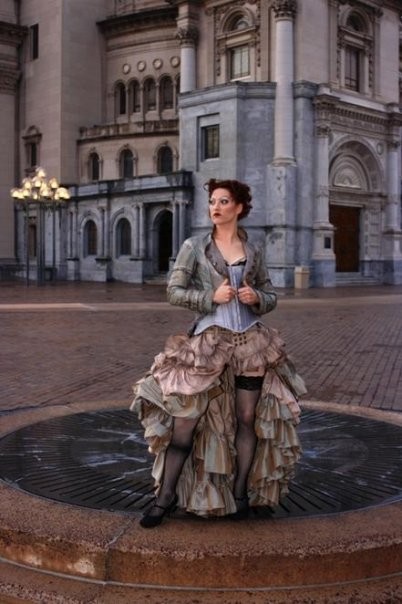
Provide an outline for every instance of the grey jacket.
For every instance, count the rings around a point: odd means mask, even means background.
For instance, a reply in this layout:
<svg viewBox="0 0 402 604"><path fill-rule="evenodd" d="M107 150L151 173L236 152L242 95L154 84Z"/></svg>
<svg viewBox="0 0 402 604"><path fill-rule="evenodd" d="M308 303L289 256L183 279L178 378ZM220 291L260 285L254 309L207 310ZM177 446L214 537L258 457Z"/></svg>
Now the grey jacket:
<svg viewBox="0 0 402 604"><path fill-rule="evenodd" d="M184 307L196 312L201 316L212 312L216 307L213 298L214 292L229 275L225 261L214 243L211 232L207 235L191 237L185 240L177 256L167 287L167 296L170 304ZM262 315L274 309L277 302L277 297L268 275L262 250L248 242L246 232L239 227L239 235L243 241L246 254L246 263L244 271L244 279L256 292L259 298L259 303L251 307L257 316Z"/></svg>

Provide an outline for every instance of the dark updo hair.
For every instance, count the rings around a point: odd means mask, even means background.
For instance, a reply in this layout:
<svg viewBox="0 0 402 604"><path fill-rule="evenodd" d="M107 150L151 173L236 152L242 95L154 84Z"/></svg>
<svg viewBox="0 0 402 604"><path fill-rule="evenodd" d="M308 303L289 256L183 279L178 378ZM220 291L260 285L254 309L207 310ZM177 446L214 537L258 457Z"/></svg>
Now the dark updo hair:
<svg viewBox="0 0 402 604"><path fill-rule="evenodd" d="M236 203L236 204L240 204L244 207L238 217L239 220L246 217L249 213L252 207L251 201L252 197L250 192L250 188L248 185L236 180L218 180L212 178L203 186L208 192L210 198L214 190L218 188L222 188L228 190Z"/></svg>

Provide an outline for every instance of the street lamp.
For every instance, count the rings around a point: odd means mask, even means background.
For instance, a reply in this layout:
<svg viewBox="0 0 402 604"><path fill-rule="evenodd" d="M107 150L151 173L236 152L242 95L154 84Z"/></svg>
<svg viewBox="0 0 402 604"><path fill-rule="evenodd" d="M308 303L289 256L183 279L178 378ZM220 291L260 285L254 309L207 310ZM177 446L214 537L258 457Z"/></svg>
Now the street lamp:
<svg viewBox="0 0 402 604"><path fill-rule="evenodd" d="M52 252L52 280L55 280L56 264L56 235L55 212L57 206L59 207L66 201L70 199L70 194L68 189L59 186L57 179L53 177L47 180L45 170L39 166L35 171L34 176L23 178L21 188L15 188L11 189L11 196L15 201L17 206L21 206L24 210L25 220L26 264L26 284L29 285L30 262L29 235L29 210L32 205L36 207L37 225L36 251L37 259L37 284L42 285L45 280L45 267L46 263L45 244L45 210L49 208L52 212L53 241Z"/></svg>

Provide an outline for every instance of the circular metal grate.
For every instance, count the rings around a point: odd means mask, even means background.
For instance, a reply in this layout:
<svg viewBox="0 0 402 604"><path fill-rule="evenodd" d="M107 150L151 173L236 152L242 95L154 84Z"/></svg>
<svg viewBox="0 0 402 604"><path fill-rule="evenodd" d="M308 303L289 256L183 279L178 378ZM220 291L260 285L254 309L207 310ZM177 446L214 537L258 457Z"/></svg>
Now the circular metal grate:
<svg viewBox="0 0 402 604"><path fill-rule="evenodd" d="M78 414L49 420L25 427L0 439L0 478L14 486L36 495L66 503L98 509L132 512L142 512L153 496L151 469L153 458L147 451L142 429L135 415L127 410L112 410ZM402 427L354 416L305 409L299 432L304 452L288 495L271 515L278 517L312 516L352 510L402 499ZM253 513L260 518L270 513L268 509L260 508Z"/></svg>

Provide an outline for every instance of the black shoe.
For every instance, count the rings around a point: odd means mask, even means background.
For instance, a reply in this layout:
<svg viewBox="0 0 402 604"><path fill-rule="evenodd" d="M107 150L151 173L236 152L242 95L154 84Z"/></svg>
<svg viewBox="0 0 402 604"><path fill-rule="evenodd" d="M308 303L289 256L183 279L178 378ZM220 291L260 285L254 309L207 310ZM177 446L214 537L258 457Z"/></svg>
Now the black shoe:
<svg viewBox="0 0 402 604"><path fill-rule="evenodd" d="M230 518L234 520L239 520L247 518L249 514L249 503L248 498L249 497L245 496L244 497L236 498L235 496L236 508L236 512L233 513L229 515L229 519Z"/></svg>
<svg viewBox="0 0 402 604"><path fill-rule="evenodd" d="M161 510L161 514L149 514L151 513L144 514L139 523L143 528L153 528L161 524L164 516L174 511L177 507L178 498L177 494L176 494L170 504L166 506L162 506L156 503L154 503L151 509L157 508Z"/></svg>

